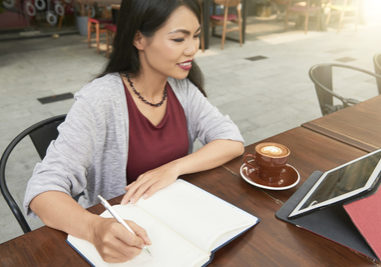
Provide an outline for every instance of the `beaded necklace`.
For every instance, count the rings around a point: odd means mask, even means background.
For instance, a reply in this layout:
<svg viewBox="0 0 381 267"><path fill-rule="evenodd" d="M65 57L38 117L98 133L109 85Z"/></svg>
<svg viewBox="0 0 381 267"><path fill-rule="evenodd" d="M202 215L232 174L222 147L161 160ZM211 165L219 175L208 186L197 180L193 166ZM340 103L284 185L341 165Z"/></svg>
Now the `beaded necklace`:
<svg viewBox="0 0 381 267"><path fill-rule="evenodd" d="M157 103L152 103L148 101L144 98L143 97L135 88L133 83L130 79L128 74L125 74L125 76L134 93L137 95L140 100L146 104L147 104L153 107L160 107L164 102L167 97L167 86L165 86L163 94L163 97L161 101Z"/></svg>

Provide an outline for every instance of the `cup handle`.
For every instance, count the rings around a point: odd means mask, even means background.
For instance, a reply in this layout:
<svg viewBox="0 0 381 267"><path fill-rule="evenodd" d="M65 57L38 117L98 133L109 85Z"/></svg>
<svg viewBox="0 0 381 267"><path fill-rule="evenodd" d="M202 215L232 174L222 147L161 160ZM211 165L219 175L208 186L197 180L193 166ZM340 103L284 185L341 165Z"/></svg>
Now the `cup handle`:
<svg viewBox="0 0 381 267"><path fill-rule="evenodd" d="M258 171L259 167L257 164L255 160L256 160L256 155L251 153L249 153L245 155L243 160L245 164L249 165L253 170L254 168L254 171ZM249 162L250 159L254 159L253 160Z"/></svg>

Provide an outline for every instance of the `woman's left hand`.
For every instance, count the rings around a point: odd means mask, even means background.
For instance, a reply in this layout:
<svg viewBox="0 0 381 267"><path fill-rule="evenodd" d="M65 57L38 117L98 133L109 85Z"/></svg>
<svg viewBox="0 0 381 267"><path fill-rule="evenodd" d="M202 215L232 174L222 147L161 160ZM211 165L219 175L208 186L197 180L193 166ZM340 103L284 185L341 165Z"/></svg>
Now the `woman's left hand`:
<svg viewBox="0 0 381 267"><path fill-rule="evenodd" d="M179 175L174 162L171 162L154 169L146 172L140 175L135 182L132 183L125 187L125 189L127 192L122 199L121 204L127 204L128 202L135 203L142 197L145 199L149 197L161 189L175 182Z"/></svg>
<svg viewBox="0 0 381 267"><path fill-rule="evenodd" d="M219 139L210 142L195 152L192 153L149 171L139 176L136 181L125 187L127 192L123 198L121 204L126 204L129 202L135 203L142 197L147 198L159 190L173 183L180 175L197 172L210 169L219 166L232 159L242 154L244 151L243 143L239 141L227 140L219 140Z"/></svg>

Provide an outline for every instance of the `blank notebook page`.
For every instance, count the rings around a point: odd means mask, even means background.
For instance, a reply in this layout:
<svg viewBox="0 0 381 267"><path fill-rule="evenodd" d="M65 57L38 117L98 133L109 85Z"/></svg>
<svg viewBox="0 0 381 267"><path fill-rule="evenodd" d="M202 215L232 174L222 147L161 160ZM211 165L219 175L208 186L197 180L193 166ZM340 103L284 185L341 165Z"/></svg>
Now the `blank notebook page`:
<svg viewBox="0 0 381 267"><path fill-rule="evenodd" d="M228 233L235 233L239 229L246 229L255 224L259 219L211 194L179 178L176 182L158 192L151 197L145 200L141 199L137 204L140 208L149 209L149 213L158 220L164 222L171 229L206 252L210 251L229 240L236 235ZM217 239L220 242L216 244Z"/></svg>

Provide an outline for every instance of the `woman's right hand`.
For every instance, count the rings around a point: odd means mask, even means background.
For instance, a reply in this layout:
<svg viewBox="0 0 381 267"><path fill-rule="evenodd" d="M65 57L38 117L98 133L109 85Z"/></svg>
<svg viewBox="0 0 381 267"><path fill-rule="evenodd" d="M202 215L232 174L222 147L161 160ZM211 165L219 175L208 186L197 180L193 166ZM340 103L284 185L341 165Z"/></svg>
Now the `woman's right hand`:
<svg viewBox="0 0 381 267"><path fill-rule="evenodd" d="M65 193L56 191L48 191L36 196L30 203L30 207L43 221L48 226L57 229L82 239L85 239L94 244L103 259L108 262L123 262L131 259L140 253L141 249L146 245L150 245L151 243L144 229L140 227L133 222L125 220L126 222L136 234L136 235L127 230L123 225L113 218L103 218L86 210L74 201L72 197Z"/></svg>
<svg viewBox="0 0 381 267"><path fill-rule="evenodd" d="M93 224L91 238L91 242L94 244L104 261L113 263L120 262L124 262L130 260L139 254L144 246L152 244L149 239L145 230L133 222L126 220L126 222L132 229L136 233L134 234L129 231L113 218L109 218L97 217Z"/></svg>

